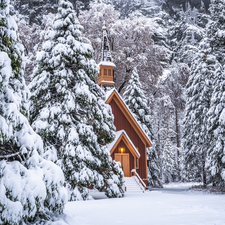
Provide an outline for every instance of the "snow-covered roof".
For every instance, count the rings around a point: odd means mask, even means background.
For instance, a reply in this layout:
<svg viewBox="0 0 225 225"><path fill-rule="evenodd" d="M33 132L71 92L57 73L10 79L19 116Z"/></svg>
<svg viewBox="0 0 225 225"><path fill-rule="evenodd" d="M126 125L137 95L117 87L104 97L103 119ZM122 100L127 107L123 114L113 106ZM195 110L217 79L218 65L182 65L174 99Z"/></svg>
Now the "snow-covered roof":
<svg viewBox="0 0 225 225"><path fill-rule="evenodd" d="M109 98L115 89L116 88L113 88L111 89L105 93L105 99L106 97L105 102L109 99Z"/></svg>
<svg viewBox="0 0 225 225"><path fill-rule="evenodd" d="M105 97L106 97L105 102L107 102L107 101L110 97L114 91L116 92L118 96L121 100L127 109L130 113L132 117L135 121L144 134L147 139L151 144L152 142L149 137L145 134L145 132L135 117L129 108L126 104L121 96L116 89L117 88L112 88L111 90L107 91Z"/></svg>
<svg viewBox="0 0 225 225"><path fill-rule="evenodd" d="M124 134L132 146L135 151L140 158L140 154L130 139L127 134L124 130L121 130L116 132L116 136L113 142L110 143L106 145L109 151L111 151L114 146L118 140L121 136L123 134Z"/></svg>
<svg viewBox="0 0 225 225"><path fill-rule="evenodd" d="M102 80L101 83L105 82L114 84L116 82L112 81L108 81Z"/></svg>
<svg viewBox="0 0 225 225"><path fill-rule="evenodd" d="M99 65L109 66L116 67L116 66L113 62L107 61L102 61L97 65L101 66Z"/></svg>

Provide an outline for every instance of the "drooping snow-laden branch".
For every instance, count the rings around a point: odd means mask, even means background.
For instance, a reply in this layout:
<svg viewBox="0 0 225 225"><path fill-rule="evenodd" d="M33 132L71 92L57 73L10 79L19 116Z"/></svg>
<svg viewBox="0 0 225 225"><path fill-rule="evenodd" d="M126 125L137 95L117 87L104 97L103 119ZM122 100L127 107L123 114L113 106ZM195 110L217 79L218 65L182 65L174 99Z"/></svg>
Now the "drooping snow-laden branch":
<svg viewBox="0 0 225 225"><path fill-rule="evenodd" d="M20 160L18 161L23 161L22 158L25 153L21 151L11 154L5 155L0 156L0 161L3 160L8 160L17 158Z"/></svg>

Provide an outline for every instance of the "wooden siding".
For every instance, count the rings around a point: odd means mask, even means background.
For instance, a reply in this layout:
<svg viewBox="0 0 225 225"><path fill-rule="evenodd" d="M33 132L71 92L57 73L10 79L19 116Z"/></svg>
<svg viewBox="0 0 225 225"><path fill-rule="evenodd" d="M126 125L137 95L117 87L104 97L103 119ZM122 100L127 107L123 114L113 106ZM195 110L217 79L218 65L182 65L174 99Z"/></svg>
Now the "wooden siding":
<svg viewBox="0 0 225 225"><path fill-rule="evenodd" d="M138 150L141 156L139 160L139 169L137 169L137 172L140 176L143 179L147 178L147 173L146 175L147 170L146 165L147 167L146 149L145 145L135 131L132 126L126 118L114 100L112 99L110 103L108 104L111 106L113 115L114 115L114 124L116 128L117 131L121 130L125 130L127 134L135 146ZM133 164L129 164L133 166L134 166L134 157L133 159Z"/></svg>
<svg viewBox="0 0 225 225"><path fill-rule="evenodd" d="M111 156L114 161L115 157L115 153L122 153L118 150L121 148L124 148L124 153L129 153L129 157L130 171L136 167L134 167L134 163L134 157L131 152L130 152L128 148L124 142L125 141L121 140L116 147L115 152L114 150ZM130 172L130 176L131 176L131 172Z"/></svg>

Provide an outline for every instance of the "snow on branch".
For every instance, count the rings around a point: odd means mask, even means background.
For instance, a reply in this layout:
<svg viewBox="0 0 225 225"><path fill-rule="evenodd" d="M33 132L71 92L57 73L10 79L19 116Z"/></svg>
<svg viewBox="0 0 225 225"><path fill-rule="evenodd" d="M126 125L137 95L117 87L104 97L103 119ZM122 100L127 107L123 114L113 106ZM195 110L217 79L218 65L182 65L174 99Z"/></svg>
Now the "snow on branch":
<svg viewBox="0 0 225 225"><path fill-rule="evenodd" d="M26 153L22 150L20 151L12 154L4 155L0 156L0 162L2 160L6 160L18 158L21 162L22 160L22 158L21 157Z"/></svg>

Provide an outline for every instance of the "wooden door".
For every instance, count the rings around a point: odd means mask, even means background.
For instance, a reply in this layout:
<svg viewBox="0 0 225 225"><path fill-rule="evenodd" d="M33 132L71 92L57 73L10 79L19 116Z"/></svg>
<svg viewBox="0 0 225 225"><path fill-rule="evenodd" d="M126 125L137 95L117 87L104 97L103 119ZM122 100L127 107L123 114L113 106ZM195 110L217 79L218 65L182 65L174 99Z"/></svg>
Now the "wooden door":
<svg viewBox="0 0 225 225"><path fill-rule="evenodd" d="M129 159L129 154L122 154L122 159L123 165L122 163L124 175L125 177L129 177L130 175Z"/></svg>
<svg viewBox="0 0 225 225"><path fill-rule="evenodd" d="M121 165L122 170L123 168L124 176L126 177L130 177L130 171L129 158L129 154L127 153L119 154L121 153L115 153L115 161L118 161L116 162L120 161Z"/></svg>
<svg viewBox="0 0 225 225"><path fill-rule="evenodd" d="M115 160L116 162L120 162L121 163L121 167L122 167L121 156L121 154L115 154Z"/></svg>

